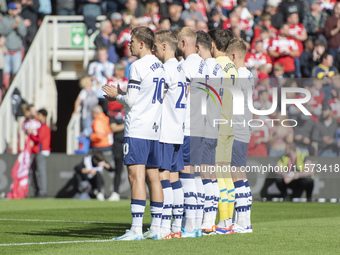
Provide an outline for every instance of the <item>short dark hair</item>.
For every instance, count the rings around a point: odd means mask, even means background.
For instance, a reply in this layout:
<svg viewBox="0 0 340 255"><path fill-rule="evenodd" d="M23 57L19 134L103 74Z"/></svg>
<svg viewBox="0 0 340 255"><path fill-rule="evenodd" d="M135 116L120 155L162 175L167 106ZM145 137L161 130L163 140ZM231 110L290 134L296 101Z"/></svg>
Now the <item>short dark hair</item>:
<svg viewBox="0 0 340 255"><path fill-rule="evenodd" d="M97 166L99 162L104 161L105 159L103 153L101 151L97 151L93 153L92 157L92 161L93 165Z"/></svg>
<svg viewBox="0 0 340 255"><path fill-rule="evenodd" d="M151 50L153 48L154 42L154 33L150 28L146 27L135 27L131 32L131 37L135 37L139 42L144 42L144 43L146 47L147 48Z"/></svg>
<svg viewBox="0 0 340 255"><path fill-rule="evenodd" d="M320 58L321 58L321 62L324 58L325 60L330 54L332 57L332 53L331 55L330 53L326 51L326 52L323 53Z"/></svg>
<svg viewBox="0 0 340 255"><path fill-rule="evenodd" d="M202 46L210 51L212 46L212 40L209 34L203 31L197 31L196 33L197 35L196 44L202 45Z"/></svg>
<svg viewBox="0 0 340 255"><path fill-rule="evenodd" d="M28 104L26 107L26 111L30 111L32 107L33 109L34 105L32 104Z"/></svg>
<svg viewBox="0 0 340 255"><path fill-rule="evenodd" d="M225 52L226 52L229 45L230 40L234 38L233 33L229 30L218 28L217 29L213 29L208 32L212 40L215 44L218 51Z"/></svg>
<svg viewBox="0 0 340 255"><path fill-rule="evenodd" d="M38 112L39 113L46 117L48 114L47 110L45 109L42 109L38 110Z"/></svg>

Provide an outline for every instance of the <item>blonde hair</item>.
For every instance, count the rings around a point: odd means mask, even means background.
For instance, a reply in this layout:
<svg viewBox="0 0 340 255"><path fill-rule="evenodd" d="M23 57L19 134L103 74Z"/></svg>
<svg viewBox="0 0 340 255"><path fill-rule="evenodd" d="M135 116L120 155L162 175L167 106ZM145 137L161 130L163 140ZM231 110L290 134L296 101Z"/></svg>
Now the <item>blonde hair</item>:
<svg viewBox="0 0 340 255"><path fill-rule="evenodd" d="M238 52L240 57L243 58L246 56L247 51L247 47L243 39L239 38L233 38L230 42L228 47L227 50L227 54L231 54L235 52Z"/></svg>
<svg viewBox="0 0 340 255"><path fill-rule="evenodd" d="M92 84L92 81L90 76L85 76L87 77L83 77L79 82L80 89L81 87L83 90L86 86L88 81L89 82Z"/></svg>
<svg viewBox="0 0 340 255"><path fill-rule="evenodd" d="M160 30L155 33L155 40L156 40L161 43L166 43L170 46L171 50L175 51L177 47L178 41L175 34L172 31L168 30Z"/></svg>
<svg viewBox="0 0 340 255"><path fill-rule="evenodd" d="M193 29L189 27L182 27L177 30L177 36L178 40L183 39L181 38L185 37L189 38L195 41L196 43L197 36L196 31Z"/></svg>

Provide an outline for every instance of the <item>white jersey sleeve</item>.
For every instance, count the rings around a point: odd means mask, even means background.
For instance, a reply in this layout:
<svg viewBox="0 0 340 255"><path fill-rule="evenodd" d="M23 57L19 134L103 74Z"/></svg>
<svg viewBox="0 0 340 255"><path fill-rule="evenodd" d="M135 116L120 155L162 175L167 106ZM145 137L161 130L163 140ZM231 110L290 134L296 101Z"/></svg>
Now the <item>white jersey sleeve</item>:
<svg viewBox="0 0 340 255"><path fill-rule="evenodd" d="M127 106L125 110L125 125L124 136L129 137L152 140L159 140L160 132L160 123L163 99L163 94L166 78L165 71L162 63L153 55L147 55L131 64L128 85L128 91L131 89L138 91L135 102L131 107Z"/></svg>
<svg viewBox="0 0 340 255"><path fill-rule="evenodd" d="M250 111L248 105L248 95L249 93L253 94L254 86L254 78L251 72L245 67L240 67L242 68L238 68L238 74L239 76L238 81L238 85L241 89L243 93L244 97L244 115L236 115L236 113L233 117L233 125L235 128L235 139L242 142L249 143L251 136L251 128L248 124L249 121L253 118L253 114Z"/></svg>
<svg viewBox="0 0 340 255"><path fill-rule="evenodd" d="M205 136L207 138L214 139L218 139L218 126L214 126L214 120L220 118L221 108L222 103L220 102L222 93L219 89L223 89L225 81L224 82L225 77L224 72L220 64L213 58L205 59L205 63L207 64L209 75L209 77L206 84L210 86L206 88L210 93L206 93L207 99L207 113L205 116L206 129Z"/></svg>
<svg viewBox="0 0 340 255"><path fill-rule="evenodd" d="M183 70L181 66L175 58L170 58L164 65L165 70L168 78L167 92L164 98L162 109L160 142L168 143L173 144L182 144L184 137L185 117L187 104L186 103L187 86L186 82L186 78Z"/></svg>
<svg viewBox="0 0 340 255"><path fill-rule="evenodd" d="M191 136L204 137L205 133L205 122L203 114L202 116L201 106L206 96L203 90L206 87L203 85L209 77L208 69L206 64L204 60L197 54L191 54L185 59L181 65L185 73L186 79L189 84L187 99L187 105L185 127L184 136ZM190 111L191 107L195 109L195 111Z"/></svg>

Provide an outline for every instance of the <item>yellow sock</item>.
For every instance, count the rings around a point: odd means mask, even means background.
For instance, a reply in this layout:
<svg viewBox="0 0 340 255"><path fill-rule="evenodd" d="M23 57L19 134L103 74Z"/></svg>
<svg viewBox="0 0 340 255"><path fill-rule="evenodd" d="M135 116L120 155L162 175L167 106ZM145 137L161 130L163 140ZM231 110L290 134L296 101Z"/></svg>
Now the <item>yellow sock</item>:
<svg viewBox="0 0 340 255"><path fill-rule="evenodd" d="M228 218L228 195L226 186L224 180L221 178L217 178L220 191L220 199L218 204L219 216L219 220L222 221L227 220Z"/></svg>
<svg viewBox="0 0 340 255"><path fill-rule="evenodd" d="M229 178L225 178L223 179L225 184L228 191L228 220L229 226L231 224L234 212L235 198L235 191L234 184L232 180L231 175Z"/></svg>

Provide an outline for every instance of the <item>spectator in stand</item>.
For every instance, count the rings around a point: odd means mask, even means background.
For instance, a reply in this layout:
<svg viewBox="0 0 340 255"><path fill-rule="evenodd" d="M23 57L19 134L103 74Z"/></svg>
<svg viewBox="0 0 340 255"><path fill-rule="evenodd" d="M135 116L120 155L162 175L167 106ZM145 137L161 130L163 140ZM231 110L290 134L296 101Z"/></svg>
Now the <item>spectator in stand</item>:
<svg viewBox="0 0 340 255"><path fill-rule="evenodd" d="M286 116L281 115L280 111L275 118L276 119L280 119L275 121L274 120L274 125L270 130L270 139L269 137L270 145L269 156L272 157L281 157L284 153L286 149L287 145L291 144L293 142L294 136L294 129L291 127L285 127L281 125L281 122L286 119Z"/></svg>
<svg viewBox="0 0 340 255"><path fill-rule="evenodd" d="M109 13L113 13L118 12L124 9L125 7L125 2L127 1L123 0L106 0L107 4L106 5L106 12Z"/></svg>
<svg viewBox="0 0 340 255"><path fill-rule="evenodd" d="M139 16L136 11L137 11L137 0L127 0L125 4L126 10L124 10L122 14L123 20L125 25L128 26L131 24L132 19L133 19Z"/></svg>
<svg viewBox="0 0 340 255"><path fill-rule="evenodd" d="M120 34L123 30L123 19L121 14L117 12L110 14L110 18L112 26L112 34L115 34L116 36L116 38L118 38Z"/></svg>
<svg viewBox="0 0 340 255"><path fill-rule="evenodd" d="M209 30L218 28L222 28L222 20L223 22L220 12L216 9L212 9L211 13L210 11L210 16L209 20L208 25Z"/></svg>
<svg viewBox="0 0 340 255"><path fill-rule="evenodd" d="M159 22L159 30L170 30L171 26L170 21L168 18L161 18Z"/></svg>
<svg viewBox="0 0 340 255"><path fill-rule="evenodd" d="M216 1L211 1L210 6L211 7L210 18L213 14L212 13L214 9L217 10L220 15L221 19L222 22L226 20L229 15L230 10L227 10L229 9L223 7L223 0L214 0Z"/></svg>
<svg viewBox="0 0 340 255"><path fill-rule="evenodd" d="M31 134L36 135L37 135L37 130L40 128L41 124L39 120L37 118L37 111L34 105L32 104L30 104L26 106L25 116L26 118L23 123L23 129L26 135L27 133L27 131L30 130Z"/></svg>
<svg viewBox="0 0 340 255"><path fill-rule="evenodd" d="M39 24L38 24L40 27L40 23L46 15L51 15L52 11L52 7L51 0L39 0L40 4L40 7L38 11Z"/></svg>
<svg viewBox="0 0 340 255"><path fill-rule="evenodd" d="M149 0L146 4L145 13L142 17L142 20L144 20L145 24L140 24L143 25L147 25L152 31L156 31L159 27L159 21L161 17L161 16L159 13L159 4L158 0Z"/></svg>
<svg viewBox="0 0 340 255"><path fill-rule="evenodd" d="M280 177L276 178L276 184L279 189L284 200L286 200L287 196L287 188L291 188L292 190L291 200L294 201L294 199L301 197L303 192L306 191L307 202L312 202L312 193L314 185L313 174L313 169L310 169L309 166L312 162L308 159L306 155L296 150L295 145L290 143L287 147L284 154L278 162L277 166L287 167L289 172L285 171L279 172Z"/></svg>
<svg viewBox="0 0 340 255"><path fill-rule="evenodd" d="M181 15L181 19L184 21L186 21L188 19L192 19L196 21L204 21L203 17L201 13L202 12L197 11L197 0L189 0L189 8L188 10L184 10Z"/></svg>
<svg viewBox="0 0 340 255"><path fill-rule="evenodd" d="M56 0L56 11L57 15L74 15L76 14L75 7L75 0Z"/></svg>
<svg viewBox="0 0 340 255"><path fill-rule="evenodd" d="M265 121L262 126L258 125L257 127L252 127L252 132L250 141L248 147L247 155L249 156L260 157L267 157L268 155L267 144L269 140L269 127ZM257 115L254 115L253 119L259 119Z"/></svg>
<svg viewBox="0 0 340 255"><path fill-rule="evenodd" d="M325 157L336 157L338 151L336 142L335 138L335 134L338 126L337 121L334 117L332 111L328 105L325 105L322 111L322 116L320 120L316 125L312 133L312 141L318 143L318 156Z"/></svg>
<svg viewBox="0 0 340 255"><path fill-rule="evenodd" d="M323 41L319 40L315 40L314 44L313 57L313 65L315 66L320 64L321 62L321 56L325 53L326 49L325 45L326 45ZM312 73L311 76L309 77L312 77Z"/></svg>
<svg viewBox="0 0 340 255"><path fill-rule="evenodd" d="M27 35L25 39L24 40L25 51L27 52L27 51L33 40L38 28L38 13L40 5L39 0L21 0L22 7L21 16L24 20L24 25L26 26L27 30Z"/></svg>
<svg viewBox="0 0 340 255"><path fill-rule="evenodd" d="M182 8L183 10L181 2L177 0L175 0L171 2L169 6L169 17L172 31L176 31L178 28L183 27L184 27L184 22L181 18Z"/></svg>
<svg viewBox="0 0 340 255"><path fill-rule="evenodd" d="M247 7L249 11L255 18L255 24L258 19L263 13L264 8L266 1L267 0L247 0Z"/></svg>
<svg viewBox="0 0 340 255"><path fill-rule="evenodd" d="M197 30L196 21L193 19L186 19L184 22L184 26L187 27L189 27L195 30Z"/></svg>
<svg viewBox="0 0 340 255"><path fill-rule="evenodd" d="M107 151L111 151L113 142L113 136L110 127L109 117L107 117L103 112L103 108L99 105L92 107L92 118L93 116L92 128L93 132L90 137L91 142L90 144L90 148L94 151L100 151L104 152Z"/></svg>
<svg viewBox="0 0 340 255"><path fill-rule="evenodd" d="M313 57L314 43L312 39L307 39L304 43L304 50L301 55L300 57L301 69L301 74L302 78L307 78L311 77L311 72L313 68L315 65L314 64Z"/></svg>
<svg viewBox="0 0 340 255"><path fill-rule="evenodd" d="M79 0L78 11L78 13L84 16L85 17L96 17L102 14L102 8L101 6L103 2L103 0Z"/></svg>
<svg viewBox="0 0 340 255"><path fill-rule="evenodd" d="M92 89L92 82L91 77L88 76L81 79L79 84L82 90L80 92L75 102L73 114L79 113L78 112L80 105L81 107L81 111L82 121L81 119L82 126L82 130L81 135L89 138L92 133L92 127L91 125L93 120L92 115L92 108L98 104L98 99L93 90Z"/></svg>
<svg viewBox="0 0 340 255"><path fill-rule="evenodd" d="M254 108L257 110L269 110L272 106L272 104L269 99L269 94L267 90L263 89L258 92L258 98L255 102L254 100ZM268 119L269 119L269 116L260 116L259 118L263 120Z"/></svg>
<svg viewBox="0 0 340 255"><path fill-rule="evenodd" d="M139 21L137 18L133 18L130 23L129 27L128 28L123 30L120 34L117 41L117 48L119 49L123 49L123 56L125 57L129 55L130 48L129 50L128 45L131 38L131 31L136 27L140 26Z"/></svg>
<svg viewBox="0 0 340 255"><path fill-rule="evenodd" d="M277 33L277 29L271 24L271 15L268 13L263 13L260 18L258 23L254 30L254 33L253 42L256 42L256 40L261 38L261 30L264 28L268 30L270 34L270 37L275 37Z"/></svg>
<svg viewBox="0 0 340 255"><path fill-rule="evenodd" d="M102 48L106 48L108 53L108 61L114 64L118 62L118 56L117 54L115 45L117 41L117 35L113 33L112 32L113 28L111 23L109 20L105 20L101 22L100 30L100 34L97 35L94 41L94 45L95 44L97 49Z"/></svg>
<svg viewBox="0 0 340 255"><path fill-rule="evenodd" d="M243 39L246 45L248 51L250 49L251 37L248 35L246 33L243 29L242 31L239 25L236 25L231 27L231 30L235 38L239 38Z"/></svg>
<svg viewBox="0 0 340 255"><path fill-rule="evenodd" d="M296 150L299 151L308 156L310 155L314 155L314 152L311 141L312 136L312 132L316 124L310 117L300 112L295 119L297 122L297 126L294 127L294 142L296 146Z"/></svg>
<svg viewBox="0 0 340 255"><path fill-rule="evenodd" d="M335 118L339 120L337 121L340 122L340 88L334 88L332 92L334 98L328 102L328 104L330 107L332 111Z"/></svg>
<svg viewBox="0 0 340 255"><path fill-rule="evenodd" d="M258 39L255 44L255 50L252 52L248 52L245 58L245 66L249 69L253 69L258 70L258 69L261 65L265 65L267 70L266 69L267 73L270 73L272 69L272 61L269 55L263 52L263 44L262 40Z"/></svg>
<svg viewBox="0 0 340 255"><path fill-rule="evenodd" d="M271 23L275 29L279 30L281 26L284 22L284 18L282 13L278 11L279 2L276 0L267 0L266 8L266 12L270 14L271 16Z"/></svg>
<svg viewBox="0 0 340 255"><path fill-rule="evenodd" d="M33 141L34 145L32 148L32 153L35 155L31 165L31 171L33 184L34 192L35 197L46 197L47 191L47 186L46 163L46 159L50 154L51 150L50 146L51 138L51 132L46 122L48 112L44 109L40 109L37 114L37 118L41 124L40 128L37 131L36 135L33 134L33 130L27 130L27 133Z"/></svg>
<svg viewBox="0 0 340 255"><path fill-rule="evenodd" d="M247 0L237 0L237 6L241 7L241 10L240 19L246 22L247 26L251 27L250 28L248 31L248 29L246 30L247 36L248 34L251 38L253 35L253 30L252 28L254 24L254 17L250 12L247 7Z"/></svg>
<svg viewBox="0 0 340 255"><path fill-rule="evenodd" d="M125 110L121 104L116 101L111 103L120 104L120 107L116 107L116 108L112 113L110 119L110 128L114 135L114 142L112 147L113 157L115 164L115 168L113 171L115 172L114 183L114 189L112 195L107 199L110 201L120 201L119 188L121 180L121 175L123 167L123 157L124 159L123 149L124 129L125 125L124 124ZM116 70L120 70L115 74L114 81L109 83L113 85L116 83L120 85L120 87L124 92L126 89L128 80L124 76L124 70L119 67L125 68L117 64Z"/></svg>
<svg viewBox="0 0 340 255"><path fill-rule="evenodd" d="M24 24L23 20L19 15L21 12L21 2L11 2L8 6L8 15L2 17L1 22L3 26L3 35L5 35L5 42L4 44L7 50L7 52L4 57L4 78L3 80L4 86L8 89L10 83L14 78L19 69L22 62L22 55L23 39L27 34L27 30Z"/></svg>
<svg viewBox="0 0 340 255"><path fill-rule="evenodd" d="M307 38L307 33L302 23L299 23L299 17L297 13L290 13L288 16L287 21L289 28L288 35L296 40L296 42L299 48L299 52L300 54L299 56L294 58L295 70L295 78L301 78L300 63L300 56L303 51L303 43Z"/></svg>
<svg viewBox="0 0 340 255"><path fill-rule="evenodd" d="M272 58L274 64L279 63L284 66L285 74L287 76L290 78L295 78L295 71L294 58L300 57L299 48L294 38L288 37L289 33L289 28L288 24L283 24L280 30L279 36L270 40L269 45L269 49L268 47L269 54Z"/></svg>
<svg viewBox="0 0 340 255"><path fill-rule="evenodd" d="M284 22L287 22L287 19L291 13L297 13L299 17L299 20L302 21L304 16L304 5L303 1L299 0L283 0L280 5L279 10L279 11L283 14Z"/></svg>
<svg viewBox="0 0 340 255"><path fill-rule="evenodd" d="M337 81L334 78L338 76L338 71L333 65L333 57L330 53L326 52L321 56L321 63L317 66L314 67L312 71L312 77L322 80L322 82L323 86L322 86L321 90L324 94L325 102L325 104L329 103L327 102L332 99L331 94L331 92L333 87L333 83Z"/></svg>
<svg viewBox="0 0 340 255"><path fill-rule="evenodd" d="M101 151L97 151L92 154L94 155L89 155L83 158L82 162L74 167L75 173L76 186L79 192L83 192L82 183L87 180L91 185L93 190L96 197L99 201L104 201L105 197L103 191L103 180L102 173L104 169L109 171L113 171L111 167L105 160L103 153Z"/></svg>
<svg viewBox="0 0 340 255"><path fill-rule="evenodd" d="M324 30L326 38L328 42L328 49L331 54L332 54L333 58L335 58L337 53L340 46L340 4L339 2L334 5L334 15L328 17L325 22Z"/></svg>
<svg viewBox="0 0 340 255"><path fill-rule="evenodd" d="M321 6L321 2L318 0L311 0L311 6L310 4L311 11L310 13L306 13L303 20L303 25L305 28L309 37L314 40L315 40L321 37L320 36L325 40L324 36L323 36L325 24L326 18L327 20L328 15L327 13L322 11Z"/></svg>
<svg viewBox="0 0 340 255"><path fill-rule="evenodd" d="M115 67L114 74L112 78L108 80L107 84L117 87L119 86L119 87L122 91L126 92L127 88L128 80L125 76L125 67L122 63L117 63ZM111 117L115 116L120 113L123 106L123 105L119 103L116 101L110 101L108 104L109 108L108 112L108 116Z"/></svg>
<svg viewBox="0 0 340 255"><path fill-rule="evenodd" d="M105 113L107 113L108 108L107 104L107 100L103 97L103 93L101 87L102 86L106 84L108 79L112 78L114 70L114 64L109 61L108 60L108 53L106 47L101 47L103 48L98 48L97 51L98 61L92 62L89 67L88 74L92 78L93 82L93 91L94 89L96 95L99 100L99 105L101 105Z"/></svg>
<svg viewBox="0 0 340 255"><path fill-rule="evenodd" d="M281 88L285 82L287 78L284 74L284 67L282 64L278 63L275 63L273 67L273 72L270 78L270 86L272 87L276 87Z"/></svg>
<svg viewBox="0 0 340 255"><path fill-rule="evenodd" d="M7 12L7 1L5 0L0 0L0 13L2 14L6 14Z"/></svg>
<svg viewBox="0 0 340 255"><path fill-rule="evenodd" d="M197 21L196 24L197 31L202 31L207 33L209 30L209 29L206 22L204 21Z"/></svg>

